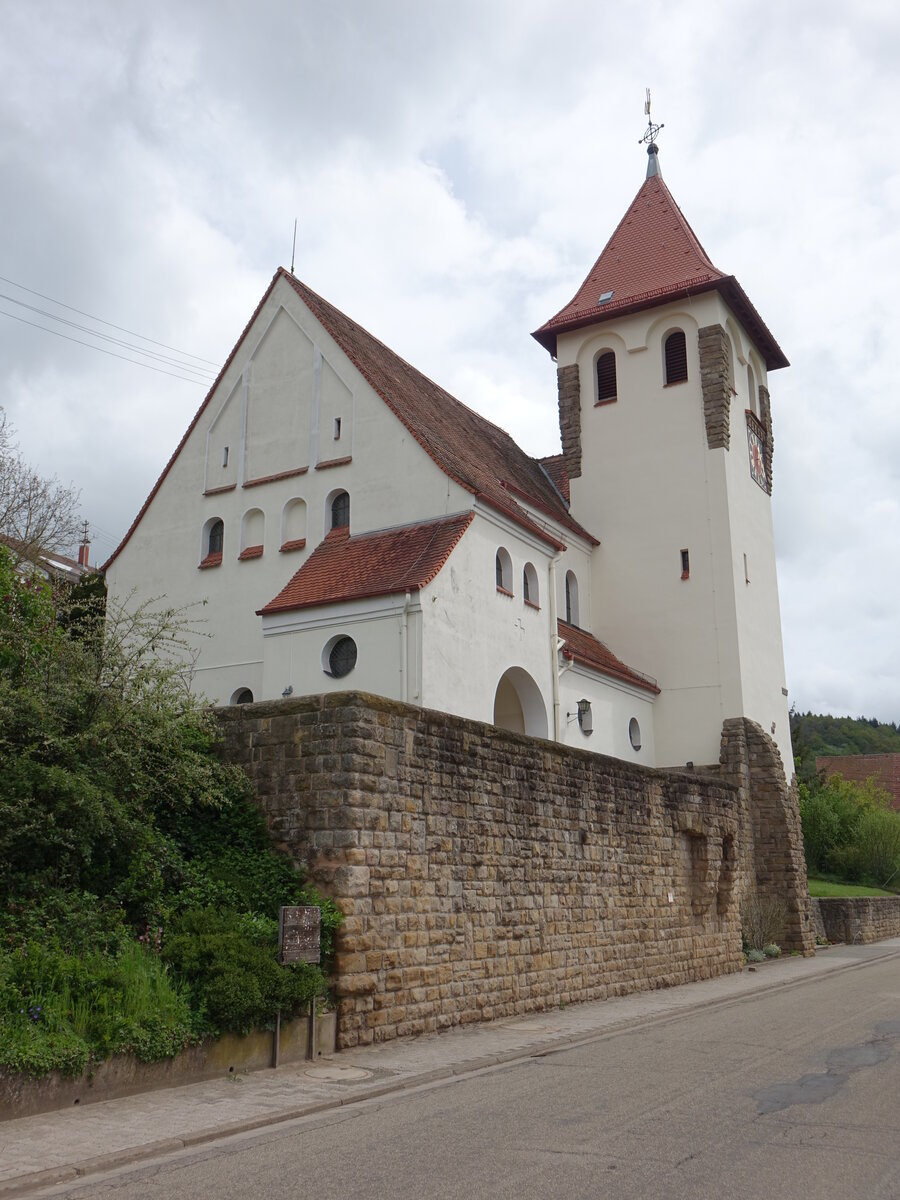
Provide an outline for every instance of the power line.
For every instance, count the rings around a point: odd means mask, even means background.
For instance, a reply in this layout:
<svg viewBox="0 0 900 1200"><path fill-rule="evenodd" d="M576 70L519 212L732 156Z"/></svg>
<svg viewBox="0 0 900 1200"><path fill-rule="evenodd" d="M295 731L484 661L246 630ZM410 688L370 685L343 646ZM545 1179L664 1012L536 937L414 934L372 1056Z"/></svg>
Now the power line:
<svg viewBox="0 0 900 1200"><path fill-rule="evenodd" d="M219 364L213 361L183 351L139 334L126 328L119 326L32 289L0 275L0 281L7 283L24 291L100 323L163 348L218 368Z"/></svg>
<svg viewBox="0 0 900 1200"><path fill-rule="evenodd" d="M151 365L93 344L70 336L59 331L48 328L11 313L6 312L0 309L0 315L5 316L53 335L119 359L178 379L187 382L191 382L201 386L206 386L207 381L189 377Z"/></svg>
<svg viewBox="0 0 900 1200"><path fill-rule="evenodd" d="M216 373L204 367L194 367L193 365L152 350L146 350L122 339L111 336L69 320L0 292L0 299L10 302L38 315L58 322L67 326L134 352L203 377L209 381L215 378Z"/></svg>

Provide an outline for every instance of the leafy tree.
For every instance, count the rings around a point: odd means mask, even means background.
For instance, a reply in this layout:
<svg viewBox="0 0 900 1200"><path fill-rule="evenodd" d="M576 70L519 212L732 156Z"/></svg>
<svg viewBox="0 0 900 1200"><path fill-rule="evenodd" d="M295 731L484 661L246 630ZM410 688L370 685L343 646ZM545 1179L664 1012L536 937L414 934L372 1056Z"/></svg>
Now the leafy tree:
<svg viewBox="0 0 900 1200"><path fill-rule="evenodd" d="M15 556L33 560L40 551L61 551L72 547L78 541L79 515L79 494L73 487L64 485L54 478L46 478L25 462L14 440L14 433L4 410L0 406L0 531Z"/></svg>

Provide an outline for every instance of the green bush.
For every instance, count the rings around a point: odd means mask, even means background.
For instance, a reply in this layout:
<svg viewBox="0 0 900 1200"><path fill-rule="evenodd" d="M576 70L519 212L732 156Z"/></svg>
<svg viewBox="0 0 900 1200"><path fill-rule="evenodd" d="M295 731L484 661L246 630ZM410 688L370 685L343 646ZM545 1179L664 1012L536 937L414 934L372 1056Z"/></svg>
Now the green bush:
<svg viewBox="0 0 900 1200"><path fill-rule="evenodd" d="M35 1075L54 1069L70 1074L82 1071L90 1059L132 1052L145 1062L174 1055L193 1038L195 1023L186 997L157 956L134 944L115 957L100 953L78 957L32 942L12 952L0 952L0 1065Z"/></svg>
<svg viewBox="0 0 900 1200"><path fill-rule="evenodd" d="M830 873L843 880L885 886L900 875L900 814L891 808L889 796L871 779L862 784L845 780L838 774L823 782L800 786L799 803L807 867L811 874Z"/></svg>
<svg viewBox="0 0 900 1200"><path fill-rule="evenodd" d="M227 1030L243 1032L272 1021L278 1009L290 1016L325 990L325 981L318 967L306 964L282 966L277 962L274 931L258 920L249 921L238 914L210 909L186 911L176 919L163 947L163 957L190 992L194 1010L200 1014L202 1032L218 1033Z"/></svg>
<svg viewBox="0 0 900 1200"><path fill-rule="evenodd" d="M173 1054L194 1036L270 1021L278 1006L287 1014L327 988L317 967L282 968L276 963L277 911L282 904L321 904L323 954L332 953L334 932L342 918L336 906L305 887L291 861L273 850L243 773L221 762L215 716L189 691L189 625L170 611L145 606L134 613L105 612L102 584L86 585L66 607L39 579L19 576L7 551L0 545L0 1065L33 1073L81 1070L88 1061L128 1050L148 1060Z"/></svg>

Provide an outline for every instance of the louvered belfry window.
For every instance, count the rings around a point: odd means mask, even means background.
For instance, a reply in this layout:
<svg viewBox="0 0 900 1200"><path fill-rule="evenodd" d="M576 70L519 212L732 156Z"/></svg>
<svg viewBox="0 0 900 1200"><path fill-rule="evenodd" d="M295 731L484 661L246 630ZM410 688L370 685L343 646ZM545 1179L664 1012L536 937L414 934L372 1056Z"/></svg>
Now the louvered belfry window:
<svg viewBox="0 0 900 1200"><path fill-rule="evenodd" d="M614 351L604 351L597 359L597 404L613 402L617 399L616 361Z"/></svg>
<svg viewBox="0 0 900 1200"><path fill-rule="evenodd" d="M685 333L680 330L676 330L667 337L665 344L665 381L667 385L687 380L688 376Z"/></svg>

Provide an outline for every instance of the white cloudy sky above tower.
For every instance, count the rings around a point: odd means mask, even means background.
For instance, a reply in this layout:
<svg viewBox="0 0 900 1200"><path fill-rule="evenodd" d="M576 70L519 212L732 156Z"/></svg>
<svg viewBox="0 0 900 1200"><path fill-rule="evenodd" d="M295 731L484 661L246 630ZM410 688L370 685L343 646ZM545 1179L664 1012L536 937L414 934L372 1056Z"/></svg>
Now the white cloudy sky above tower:
<svg viewBox="0 0 900 1200"><path fill-rule="evenodd" d="M558 450L555 366L528 334L570 299L644 179L644 87L651 86L664 179L718 268L736 275L793 363L770 377L775 425L775 521L789 687L798 708L900 720L900 649L896 613L900 582L900 415L893 362L900 319L900 177L890 121L899 108L900 11L887 2L624 3L443 0L233 2L164 0L147 7L104 0L9 0L3 6L0 186L6 215L0 311L84 337L16 304L17 300L86 323L22 290L22 286L214 363L223 362L277 266L290 264L293 218L299 218L295 268L299 277L464 401L505 427L533 454ZM80 486L97 556L105 559L126 529L204 396L205 386L134 366L0 315L0 395L30 462Z"/></svg>

